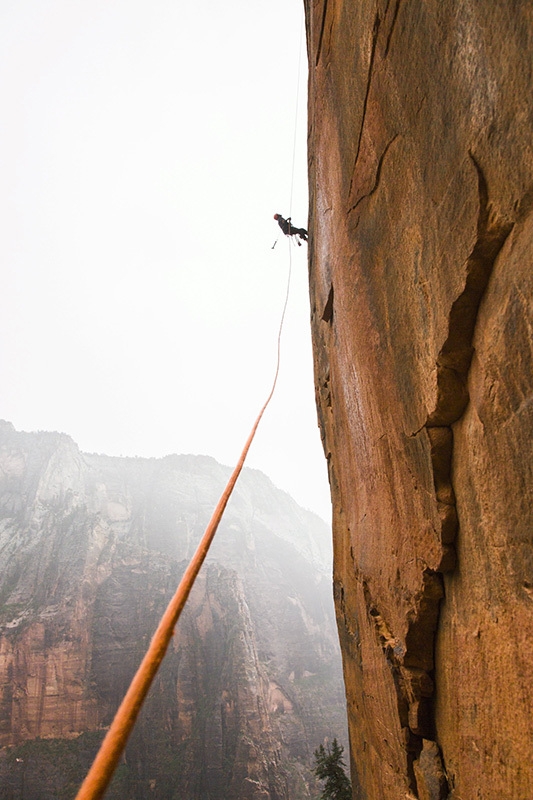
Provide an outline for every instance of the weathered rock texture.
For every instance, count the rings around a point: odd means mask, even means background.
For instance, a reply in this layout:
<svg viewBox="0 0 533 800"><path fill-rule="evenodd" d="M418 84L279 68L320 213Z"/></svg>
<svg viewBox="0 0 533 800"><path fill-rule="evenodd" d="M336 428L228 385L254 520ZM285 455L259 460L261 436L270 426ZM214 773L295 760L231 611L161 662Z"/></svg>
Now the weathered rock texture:
<svg viewBox="0 0 533 800"><path fill-rule="evenodd" d="M533 339L532 306L533 272L533 4L522 0L306 0L309 65L310 276L317 398L334 504L335 596L344 662L356 796L370 800L429 799L526 800L532 796L533 776L533 519Z"/></svg>
<svg viewBox="0 0 533 800"><path fill-rule="evenodd" d="M83 454L65 434L19 434L7 423L0 423L0 799L5 800L59 800L72 798L119 703L228 479L229 470L208 457L174 456L163 459L119 459ZM298 506L259 472L245 469L224 516L209 560L202 570L108 794L109 798L214 800L304 800L314 789L311 771L313 749L325 738L345 729L341 660L337 642L328 562L329 530L318 518Z"/></svg>

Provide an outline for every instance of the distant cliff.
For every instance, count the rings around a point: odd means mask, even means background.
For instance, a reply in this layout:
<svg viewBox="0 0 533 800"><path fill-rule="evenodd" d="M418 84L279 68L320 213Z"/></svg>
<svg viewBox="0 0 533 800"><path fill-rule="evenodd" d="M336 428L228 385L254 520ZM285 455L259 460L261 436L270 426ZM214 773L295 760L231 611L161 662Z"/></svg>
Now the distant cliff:
<svg viewBox="0 0 533 800"><path fill-rule="evenodd" d="M2 800L59 800L73 797L137 665L195 547L230 472L209 457L172 456L162 459L122 459L81 453L68 435L17 433L9 423L0 423L0 782ZM258 471L245 470L229 505L210 558L202 571L109 792L110 798L278 800L310 797L315 788L311 775L312 751L325 736L345 735L344 699L328 563L329 533L323 521L298 506Z"/></svg>
<svg viewBox="0 0 533 800"><path fill-rule="evenodd" d="M532 796L533 776L533 434L533 8L530 0L317 0L306 2L309 65L310 281L317 395L334 505L335 597L344 661L356 796L368 800L443 800L526 800Z"/></svg>

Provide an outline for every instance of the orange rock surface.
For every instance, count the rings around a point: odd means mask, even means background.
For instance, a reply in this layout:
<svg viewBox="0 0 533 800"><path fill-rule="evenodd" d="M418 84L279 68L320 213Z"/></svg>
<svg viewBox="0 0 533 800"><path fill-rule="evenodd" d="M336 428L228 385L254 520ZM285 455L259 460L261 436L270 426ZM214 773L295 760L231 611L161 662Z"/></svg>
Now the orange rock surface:
<svg viewBox="0 0 533 800"><path fill-rule="evenodd" d="M533 553L532 549L533 349L532 292L533 229L533 6L526 0L386 0L306 0L309 69L310 280L317 402L334 503L335 593L346 680L355 796L371 800L453 800L528 800L533 784Z"/></svg>

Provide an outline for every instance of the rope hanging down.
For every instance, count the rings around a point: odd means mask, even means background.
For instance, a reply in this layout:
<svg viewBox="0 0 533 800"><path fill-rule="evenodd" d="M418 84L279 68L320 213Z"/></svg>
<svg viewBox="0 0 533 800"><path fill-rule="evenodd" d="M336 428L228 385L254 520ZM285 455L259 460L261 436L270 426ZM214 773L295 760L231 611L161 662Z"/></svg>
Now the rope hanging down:
<svg viewBox="0 0 533 800"><path fill-rule="evenodd" d="M289 206L289 216L292 216L293 193L294 187L294 177L296 157L297 138L298 116L299 107L300 87L301 64L303 36L305 24L305 16L302 8L302 14L300 32L300 38L298 50L299 54L298 59L297 80L294 123L293 146L292 158L291 183Z"/></svg>
<svg viewBox="0 0 533 800"><path fill-rule="evenodd" d="M160 622L147 651L136 673L105 737L91 767L74 800L100 800L109 784L149 689L165 654L184 606L208 552L228 502L239 476L261 420L274 394L280 369L281 337L289 298L292 269L292 250L289 237L289 269L286 294L277 339L277 362L272 388L256 419L236 465L220 498L202 538ZM303 16L300 38L297 88L290 199L289 209L292 210L298 105L300 86L300 68L303 32Z"/></svg>
<svg viewBox="0 0 533 800"><path fill-rule="evenodd" d="M75 800L96 800L102 797L111 779L154 677L162 661L174 632L175 626L210 547L225 509L241 471L260 422L276 388L280 366L281 337L289 297L292 267L292 253L289 245L289 270L286 295L277 340L277 364L272 388L255 421L238 461L220 498L198 547L185 572L176 591L161 620L143 659L104 739L93 763L77 795Z"/></svg>

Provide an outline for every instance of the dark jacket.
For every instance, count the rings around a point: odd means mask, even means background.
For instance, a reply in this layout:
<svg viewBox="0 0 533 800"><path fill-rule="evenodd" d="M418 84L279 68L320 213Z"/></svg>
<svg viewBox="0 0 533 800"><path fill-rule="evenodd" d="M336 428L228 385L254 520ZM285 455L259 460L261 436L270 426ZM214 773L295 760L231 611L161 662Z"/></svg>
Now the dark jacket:
<svg viewBox="0 0 533 800"><path fill-rule="evenodd" d="M285 219L279 214L277 220L278 224L285 235L297 235L304 240L307 241L307 237L308 235L306 230L302 228L297 228L292 225L291 221L291 217Z"/></svg>

